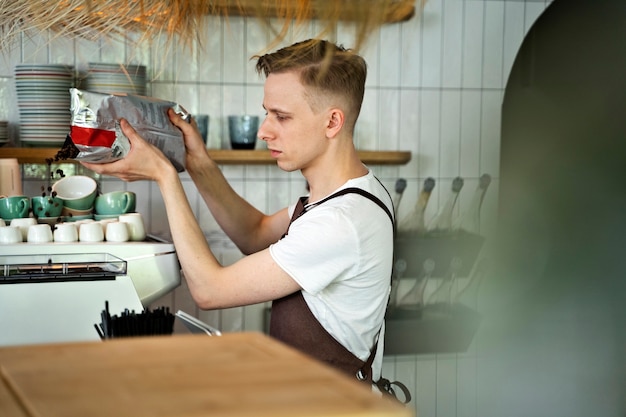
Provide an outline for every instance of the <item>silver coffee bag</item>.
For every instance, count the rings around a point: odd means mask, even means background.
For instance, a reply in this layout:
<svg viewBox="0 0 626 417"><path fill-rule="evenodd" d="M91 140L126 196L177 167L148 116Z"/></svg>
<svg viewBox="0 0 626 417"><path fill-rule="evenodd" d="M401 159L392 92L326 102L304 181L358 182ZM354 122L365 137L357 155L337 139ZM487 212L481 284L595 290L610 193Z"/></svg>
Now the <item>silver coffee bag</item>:
<svg viewBox="0 0 626 417"><path fill-rule="evenodd" d="M169 119L166 112L170 107L189 121L190 114L177 103L144 96L108 94L86 91L75 88L70 88L71 103L70 108L71 114L70 137L79 152L75 160L96 163L106 163L124 158L130 150L130 142L121 129L119 120L124 117L144 139L161 150L179 172L185 171L185 147L182 133Z"/></svg>

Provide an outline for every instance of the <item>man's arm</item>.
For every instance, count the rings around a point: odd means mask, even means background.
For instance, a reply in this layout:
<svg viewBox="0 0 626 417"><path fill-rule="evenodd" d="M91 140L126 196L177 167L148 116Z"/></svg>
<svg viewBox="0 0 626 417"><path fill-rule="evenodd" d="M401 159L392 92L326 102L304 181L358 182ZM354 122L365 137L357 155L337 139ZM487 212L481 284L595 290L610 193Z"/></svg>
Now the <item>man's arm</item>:
<svg viewBox="0 0 626 417"><path fill-rule="evenodd" d="M207 206L222 229L244 254L251 254L266 248L272 243L276 242L284 233L288 227L289 219L286 208L271 215L266 215L257 209L236 193L227 181L216 163L210 158L203 142L196 128L183 120L181 116L172 111L168 114L172 122L183 131L187 155L186 160L186 168Z"/></svg>
<svg viewBox="0 0 626 417"><path fill-rule="evenodd" d="M183 272L193 298L200 308L207 309L232 307L268 301L290 294L300 289L297 283L276 264L267 249L255 253L229 266L223 267L213 255L192 211L176 169L158 149L141 138L126 120L121 119L120 124L124 133L131 141L131 150L126 157L113 163L101 164L82 163L88 168L103 175L113 175L126 181L145 180L154 180L162 193L172 237Z"/></svg>

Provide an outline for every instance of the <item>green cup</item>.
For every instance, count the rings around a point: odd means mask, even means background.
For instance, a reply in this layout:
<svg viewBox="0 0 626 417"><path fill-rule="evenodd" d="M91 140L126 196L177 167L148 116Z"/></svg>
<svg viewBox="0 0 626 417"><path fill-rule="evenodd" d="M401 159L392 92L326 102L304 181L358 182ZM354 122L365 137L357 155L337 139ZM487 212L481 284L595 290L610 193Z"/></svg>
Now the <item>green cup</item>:
<svg viewBox="0 0 626 417"><path fill-rule="evenodd" d="M63 207L63 200L58 197L46 196L37 196L31 198L31 203L33 215L38 218L60 217Z"/></svg>
<svg viewBox="0 0 626 417"><path fill-rule="evenodd" d="M28 217L30 208L30 201L27 196L19 195L21 196L0 197L0 218L7 220L11 220L17 218L24 218Z"/></svg>
<svg viewBox="0 0 626 417"><path fill-rule="evenodd" d="M112 215L130 213L135 211L136 201L136 197L135 193L127 191L114 191L96 196L94 207L96 215Z"/></svg>

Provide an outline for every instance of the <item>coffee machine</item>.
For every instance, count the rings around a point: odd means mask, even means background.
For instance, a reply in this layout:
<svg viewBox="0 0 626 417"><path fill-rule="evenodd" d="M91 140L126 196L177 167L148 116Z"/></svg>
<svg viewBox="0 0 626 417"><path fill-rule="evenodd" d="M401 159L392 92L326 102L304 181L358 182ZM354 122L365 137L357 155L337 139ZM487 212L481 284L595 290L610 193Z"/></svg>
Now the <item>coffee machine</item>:
<svg viewBox="0 0 626 417"><path fill-rule="evenodd" d="M173 243L159 237L149 235L143 242L120 242L30 243L26 242L0 246L0 346L45 343L99 340L100 336L94 326L101 321L101 314L107 304L111 314L120 314L125 311L141 312L153 302L179 285L181 278L180 267Z"/></svg>

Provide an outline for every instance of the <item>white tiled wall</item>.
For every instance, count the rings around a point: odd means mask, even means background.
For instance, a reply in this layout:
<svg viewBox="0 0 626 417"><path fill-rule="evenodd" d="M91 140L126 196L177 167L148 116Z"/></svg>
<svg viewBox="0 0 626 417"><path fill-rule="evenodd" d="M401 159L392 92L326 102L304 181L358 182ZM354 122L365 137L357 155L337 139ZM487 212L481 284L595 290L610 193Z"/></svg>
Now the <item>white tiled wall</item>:
<svg viewBox="0 0 626 417"><path fill-rule="evenodd" d="M483 208L481 230L488 238L496 228L499 167L500 109L509 71L525 34L550 1L429 0L421 16L401 24L386 25L379 33L373 34L362 52L368 61L369 75L365 99L355 138L358 148L370 150L408 150L412 152L412 160L404 166L371 166L375 173L392 191L397 178L405 178L408 184L399 208L399 218L406 216L413 206L425 178L434 177L437 183L427 211L427 218L432 218L446 199L453 178L461 175L465 180L456 214L465 209L482 173L490 173L493 178ZM152 74L149 90L153 96L179 102L193 113L209 113L209 147L221 147L227 135L224 119L228 114L245 112L262 116L262 81L253 70L252 55L261 51L272 38L266 28L252 19L234 18L211 18L203 35L202 52L193 58L182 46L167 53L167 44L137 46L122 42L55 39L51 34L23 38L21 44L0 56L0 118L18 122L12 74L15 63L68 63L83 71L89 62L137 63L147 65ZM388 356L385 361L385 376L405 382L413 392L412 406L422 417L476 417L485 415L489 394L480 390L480 351L474 341L467 353ZM304 192L304 183L299 174L287 174L272 166L223 166L224 173L236 190L266 212L271 212L289 203ZM263 305L202 313L195 307L184 285L155 303L187 311L226 331L263 329ZM143 212L151 233L167 233L167 221L158 188L145 182L127 184L112 178L101 178L102 191L127 189L138 194L138 211ZM227 265L241 257L237 250L219 234L219 229L200 200L193 184L186 174L182 174L184 186L199 221L221 261ZM25 190L33 195L39 192L42 180L41 166L29 166L25 171ZM313 21L303 29L294 27L286 44L316 35L321 25ZM332 39L351 47L350 27L341 24ZM472 306L480 310L476 298Z"/></svg>

